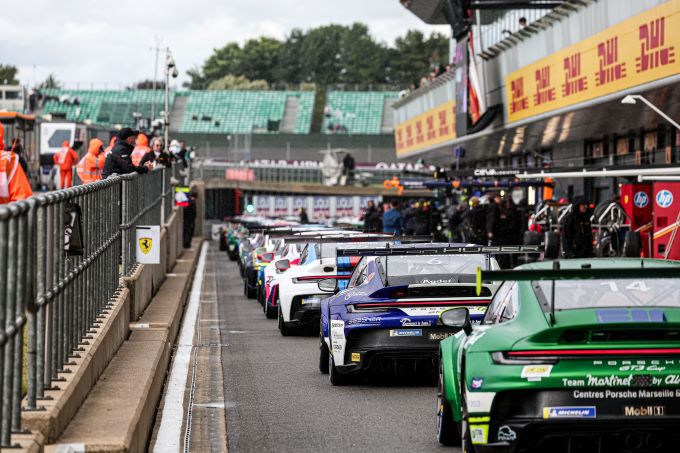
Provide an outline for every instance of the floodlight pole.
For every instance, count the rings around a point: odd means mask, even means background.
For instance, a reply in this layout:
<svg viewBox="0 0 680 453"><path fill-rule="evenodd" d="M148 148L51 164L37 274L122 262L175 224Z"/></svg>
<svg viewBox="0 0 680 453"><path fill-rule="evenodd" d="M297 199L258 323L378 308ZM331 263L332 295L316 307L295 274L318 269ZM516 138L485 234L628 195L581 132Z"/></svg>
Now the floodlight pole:
<svg viewBox="0 0 680 453"><path fill-rule="evenodd" d="M676 129L680 130L680 124L679 124L666 114L644 97L642 95L632 94L624 97L621 101L622 104L636 104L636 100L640 100L662 117L672 124Z"/></svg>
<svg viewBox="0 0 680 453"><path fill-rule="evenodd" d="M165 74L165 82L164 117L164 145L167 151L169 144L169 102L169 86L170 72L173 65L169 65L172 58L169 46L166 49Z"/></svg>

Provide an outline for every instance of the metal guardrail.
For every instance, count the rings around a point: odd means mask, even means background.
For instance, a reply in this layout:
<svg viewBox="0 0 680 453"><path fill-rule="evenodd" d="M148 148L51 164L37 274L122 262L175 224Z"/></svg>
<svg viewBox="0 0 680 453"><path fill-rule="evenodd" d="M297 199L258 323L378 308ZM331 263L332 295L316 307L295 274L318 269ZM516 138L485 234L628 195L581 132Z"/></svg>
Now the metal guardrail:
<svg viewBox="0 0 680 453"><path fill-rule="evenodd" d="M193 170L199 179L221 179L280 183L324 184L324 177L322 167L292 166L267 165L235 162L223 162L208 160L200 160L193 163ZM387 168L379 168L359 167L354 170L354 184L373 185L383 185L384 181L395 176L412 180L431 179L427 176L410 173L399 169Z"/></svg>
<svg viewBox="0 0 680 453"><path fill-rule="evenodd" d="M142 224L157 225L170 217L173 203L171 179L174 169L162 168L148 174L116 176L98 182L35 196L27 200L0 206L0 449L11 446L11 434L21 431L21 411L41 410L40 401L45 398L45 391L64 379L62 374L98 324L110 301L122 289L120 278L134 271L135 227ZM27 376L25 389L22 382L24 370ZM25 407L21 407L24 391L26 396Z"/></svg>

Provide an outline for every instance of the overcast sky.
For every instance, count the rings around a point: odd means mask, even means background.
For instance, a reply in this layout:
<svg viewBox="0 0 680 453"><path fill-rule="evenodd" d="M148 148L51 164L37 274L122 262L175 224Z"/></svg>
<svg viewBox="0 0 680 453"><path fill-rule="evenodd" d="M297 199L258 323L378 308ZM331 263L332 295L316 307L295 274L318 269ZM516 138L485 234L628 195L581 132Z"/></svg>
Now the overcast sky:
<svg viewBox="0 0 680 453"><path fill-rule="evenodd" d="M184 71L203 62L213 49L232 41L241 42L262 35L283 39L290 30L296 27L306 29L329 23L351 24L358 21L367 23L374 37L390 44L407 29L419 29L427 33L434 31L447 32L447 28L427 25L409 12L396 0L119 0L114 2L94 0L24 0L17 2L1 1L3 13L0 17L0 63L18 66L20 83L33 85L33 80L42 81L52 72L71 89L79 82L81 88L103 88L106 82L109 88L118 88L140 80L153 78L154 54L152 50L156 36L162 40L162 46L171 46L181 75L179 81L187 80Z"/></svg>

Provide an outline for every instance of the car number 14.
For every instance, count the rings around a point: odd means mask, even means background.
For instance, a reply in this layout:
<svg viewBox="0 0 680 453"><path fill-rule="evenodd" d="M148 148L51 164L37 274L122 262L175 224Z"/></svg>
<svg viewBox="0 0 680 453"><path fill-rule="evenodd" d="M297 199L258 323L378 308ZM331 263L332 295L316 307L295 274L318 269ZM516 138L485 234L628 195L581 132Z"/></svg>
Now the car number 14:
<svg viewBox="0 0 680 453"><path fill-rule="evenodd" d="M632 281L625 286L625 290L632 291L636 291L645 292L649 291L649 287L647 286L646 282L642 281ZM600 283L602 285L608 285L612 292L620 292L619 288L616 282L612 281L604 282Z"/></svg>

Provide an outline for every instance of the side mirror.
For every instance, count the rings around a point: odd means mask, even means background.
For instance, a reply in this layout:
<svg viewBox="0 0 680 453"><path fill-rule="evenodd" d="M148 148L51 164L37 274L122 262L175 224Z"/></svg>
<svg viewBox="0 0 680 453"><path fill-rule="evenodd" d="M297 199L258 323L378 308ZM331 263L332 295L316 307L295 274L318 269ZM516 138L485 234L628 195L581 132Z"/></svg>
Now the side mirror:
<svg viewBox="0 0 680 453"><path fill-rule="evenodd" d="M273 252L268 252L261 255L261 260L264 262L271 262L274 258L275 256Z"/></svg>
<svg viewBox="0 0 680 453"><path fill-rule="evenodd" d="M440 317L441 323L446 326L460 328L468 335L472 332L472 329L468 307L457 307L441 312Z"/></svg>
<svg viewBox="0 0 680 453"><path fill-rule="evenodd" d="M337 291L338 287L338 280L336 279L323 279L318 282L318 288L322 291L327 292L331 292L335 293Z"/></svg>
<svg viewBox="0 0 680 453"><path fill-rule="evenodd" d="M275 262L275 267L277 270L282 272L290 268L290 260L286 259L282 259Z"/></svg>

